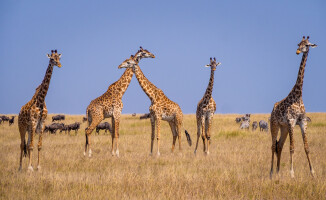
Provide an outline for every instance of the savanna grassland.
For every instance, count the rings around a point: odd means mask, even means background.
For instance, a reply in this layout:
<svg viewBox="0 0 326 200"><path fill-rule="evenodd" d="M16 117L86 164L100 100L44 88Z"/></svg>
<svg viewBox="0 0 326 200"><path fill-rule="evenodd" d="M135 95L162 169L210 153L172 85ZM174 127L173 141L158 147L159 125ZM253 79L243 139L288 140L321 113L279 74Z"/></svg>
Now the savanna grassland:
<svg viewBox="0 0 326 200"><path fill-rule="evenodd" d="M274 179L270 180L269 176L271 157L271 139L270 132L259 132L259 127L255 132L239 130L239 125L233 120L240 115L228 115L216 114L214 118L211 141L210 155L206 157L202 151L203 144L200 138L199 149L195 157L194 152L196 137L196 124L195 115L185 115L184 126L192 136L193 146L189 147L184 134L182 136L182 153L177 147L175 152L171 154L172 134L167 123L163 121L161 131L161 157L149 156L151 131L149 120L139 120L139 116L123 115L120 126L120 135L119 144L120 154L119 158L111 156L111 137L102 131L98 135L92 134L92 144L93 156L89 158L83 155L85 140L84 129L87 123L83 123L77 135L55 134L45 134L41 158L42 171L27 172L28 158L23 159L23 170L19 172L20 139L17 124L17 117L14 125L9 126L8 122L0 124L0 199L326 199L326 113L307 113L312 120L308 125L308 137L311 158L317 177L311 178L299 127L296 127L294 136L295 142L294 164L295 178L291 180L289 172L289 138L287 140L283 151L279 176L274 175ZM66 117L65 123L82 122L82 116L71 115ZM253 114L250 121L268 120L269 114ZM37 161L37 137L35 143L33 162L35 170ZM53 115L49 115L45 124L49 124ZM156 154L156 141L153 149Z"/></svg>

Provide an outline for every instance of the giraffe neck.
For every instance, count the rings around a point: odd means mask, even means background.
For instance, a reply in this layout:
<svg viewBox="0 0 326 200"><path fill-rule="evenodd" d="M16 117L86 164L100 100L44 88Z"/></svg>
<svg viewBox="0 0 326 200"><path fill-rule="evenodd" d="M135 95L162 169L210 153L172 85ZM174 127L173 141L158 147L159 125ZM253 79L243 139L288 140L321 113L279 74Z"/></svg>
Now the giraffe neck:
<svg viewBox="0 0 326 200"><path fill-rule="evenodd" d="M54 67L50 62L49 64L45 74L44 78L37 92L37 95L35 96L38 108L39 107L43 107L45 99L45 97L49 88L49 86L53 71L53 67Z"/></svg>
<svg viewBox="0 0 326 200"><path fill-rule="evenodd" d="M214 83L214 72L215 72L212 68L211 71L209 83L205 92L203 99L203 104L207 105L209 102L211 98L212 94L213 87Z"/></svg>
<svg viewBox="0 0 326 200"><path fill-rule="evenodd" d="M302 97L302 92L304 76L305 68L308 55L308 51L304 53L303 53L301 62L300 66L296 83L291 91L289 95L290 96L296 101L296 100L300 100Z"/></svg>
<svg viewBox="0 0 326 200"><path fill-rule="evenodd" d="M150 99L153 103L156 99L155 94L157 93L159 89L145 77L145 76L138 65L136 65L133 69L137 79L141 87L146 94Z"/></svg>
<svg viewBox="0 0 326 200"><path fill-rule="evenodd" d="M115 90L119 91L119 93L117 95L122 98L122 97L127 89L131 81L132 77L134 73L132 69L131 68L127 68L118 81L111 85L113 85L115 86ZM112 89L110 88L110 86L108 90Z"/></svg>

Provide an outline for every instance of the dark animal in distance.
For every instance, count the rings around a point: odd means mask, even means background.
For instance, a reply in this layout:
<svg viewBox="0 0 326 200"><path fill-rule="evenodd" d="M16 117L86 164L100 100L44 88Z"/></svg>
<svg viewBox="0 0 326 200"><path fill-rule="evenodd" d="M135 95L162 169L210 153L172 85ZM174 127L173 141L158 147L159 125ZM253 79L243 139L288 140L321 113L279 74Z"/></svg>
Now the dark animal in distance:
<svg viewBox="0 0 326 200"><path fill-rule="evenodd" d="M44 132L50 132L52 134L56 134L57 129L58 130L62 130L60 129L65 125L62 123L52 123L52 124L45 126Z"/></svg>
<svg viewBox="0 0 326 200"><path fill-rule="evenodd" d="M132 116L135 117L136 115L136 113L133 113Z"/></svg>
<svg viewBox="0 0 326 200"><path fill-rule="evenodd" d="M9 126L13 124L14 122L15 115L14 117L13 115L11 119L9 119Z"/></svg>
<svg viewBox="0 0 326 200"><path fill-rule="evenodd" d="M311 121L310 117L305 117L305 119L307 122L311 122ZM296 123L296 125L300 125L300 121L298 120Z"/></svg>
<svg viewBox="0 0 326 200"><path fill-rule="evenodd" d="M258 125L257 121L254 121L252 124L252 131L255 131L257 129Z"/></svg>
<svg viewBox="0 0 326 200"><path fill-rule="evenodd" d="M112 135L112 129L111 125L107 122L105 122L98 124L96 127L96 133L100 134L99 133L100 130L105 130L105 132L106 134L108 130Z"/></svg>
<svg viewBox="0 0 326 200"><path fill-rule="evenodd" d="M150 113L145 113L147 114L143 114L141 117L140 115L140 119L146 119L150 118Z"/></svg>
<svg viewBox="0 0 326 200"><path fill-rule="evenodd" d="M82 123L83 121L83 123L87 121L87 117L83 117Z"/></svg>
<svg viewBox="0 0 326 200"><path fill-rule="evenodd" d="M69 124L68 127L68 133L70 136L70 131L73 130L75 130L75 134L77 134L77 133L80 128L80 122L76 122L72 124Z"/></svg>
<svg viewBox="0 0 326 200"><path fill-rule="evenodd" d="M65 115L57 115L52 117L52 122L57 121L65 120Z"/></svg>
<svg viewBox="0 0 326 200"><path fill-rule="evenodd" d="M2 116L0 116L0 118L1 118L3 122L8 121L9 121L10 118L4 115Z"/></svg>
<svg viewBox="0 0 326 200"><path fill-rule="evenodd" d="M0 118L0 125L2 122L2 118Z"/></svg>
<svg viewBox="0 0 326 200"><path fill-rule="evenodd" d="M236 123L240 123L242 119L241 117L238 117L235 119Z"/></svg>
<svg viewBox="0 0 326 200"><path fill-rule="evenodd" d="M266 121L262 120L259 122L260 131L266 131L267 133L268 129L268 123Z"/></svg>

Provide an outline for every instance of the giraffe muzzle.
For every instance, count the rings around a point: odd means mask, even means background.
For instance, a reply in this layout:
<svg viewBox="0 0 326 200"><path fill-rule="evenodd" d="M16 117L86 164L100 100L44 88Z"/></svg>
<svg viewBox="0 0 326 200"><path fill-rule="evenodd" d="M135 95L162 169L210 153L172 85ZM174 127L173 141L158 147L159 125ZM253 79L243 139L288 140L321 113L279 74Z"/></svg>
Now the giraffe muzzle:
<svg viewBox="0 0 326 200"><path fill-rule="evenodd" d="M298 49L296 52L297 55L301 53L300 49L299 51Z"/></svg>

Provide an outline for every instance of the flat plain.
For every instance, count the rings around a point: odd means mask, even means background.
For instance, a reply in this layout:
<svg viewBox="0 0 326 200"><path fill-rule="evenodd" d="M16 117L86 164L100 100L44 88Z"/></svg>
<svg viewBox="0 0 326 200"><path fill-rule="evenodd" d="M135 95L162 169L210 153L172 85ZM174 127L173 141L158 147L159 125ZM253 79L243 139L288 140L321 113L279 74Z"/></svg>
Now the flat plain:
<svg viewBox="0 0 326 200"><path fill-rule="evenodd" d="M91 134L93 154L91 158L83 155L85 140L85 131L86 123L82 123L81 128L75 136L74 131L70 135L62 133L52 134L44 134L41 158L42 171L27 172L28 158L23 158L23 169L19 172L20 139L16 116L14 125L9 126L7 122L0 124L0 199L326 199L326 113L306 113L313 120L308 125L308 140L310 148L310 155L316 174L315 178L311 177L304 149L300 128L296 126L294 138L295 143L294 162L295 179L291 179L289 172L289 140L288 138L283 149L280 173L271 180L269 176L271 161L271 137L270 132L251 131L239 130L239 124L235 123L235 118L241 116L236 114L216 114L214 117L211 140L210 155L204 156L202 140L200 139L196 157L194 153L197 131L195 115L184 115L184 126L189 132L192 138L192 147L188 146L184 132L182 136L182 152L176 147L175 152L171 154L172 134L167 123L163 121L161 131L161 157L156 157L156 140L154 147L154 156L149 156L151 132L149 119L139 120L139 114L135 117L127 114L123 115L120 125L120 133L119 144L120 158L111 156L111 136L101 131L99 135ZM66 115L65 125L77 121L82 122L82 115ZM268 121L269 114L252 114L250 122L262 120ZM33 160L34 168L36 168L38 135L36 136ZM46 124L50 124L52 115L48 115Z"/></svg>

